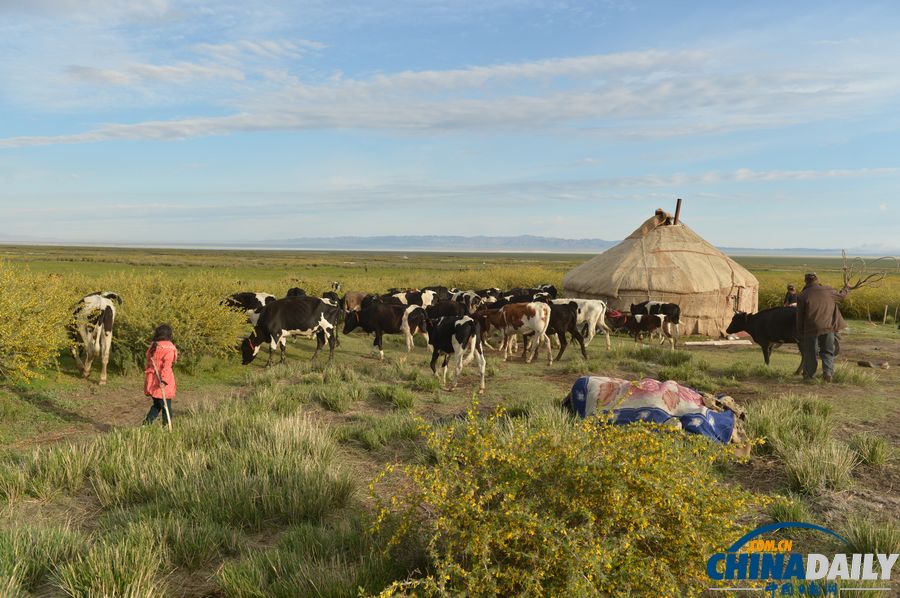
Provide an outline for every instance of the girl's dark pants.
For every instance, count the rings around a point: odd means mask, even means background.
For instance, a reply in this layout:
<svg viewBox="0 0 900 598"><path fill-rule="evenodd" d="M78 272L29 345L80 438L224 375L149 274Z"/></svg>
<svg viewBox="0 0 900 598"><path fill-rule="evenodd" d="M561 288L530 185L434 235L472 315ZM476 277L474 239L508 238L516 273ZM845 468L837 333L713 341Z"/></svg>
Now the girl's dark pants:
<svg viewBox="0 0 900 598"><path fill-rule="evenodd" d="M157 398L153 398L153 403L145 419L144 424L150 424L154 422L161 411L163 414L163 423L168 425L163 404L163 399ZM169 415L174 416L171 399L166 399Z"/></svg>

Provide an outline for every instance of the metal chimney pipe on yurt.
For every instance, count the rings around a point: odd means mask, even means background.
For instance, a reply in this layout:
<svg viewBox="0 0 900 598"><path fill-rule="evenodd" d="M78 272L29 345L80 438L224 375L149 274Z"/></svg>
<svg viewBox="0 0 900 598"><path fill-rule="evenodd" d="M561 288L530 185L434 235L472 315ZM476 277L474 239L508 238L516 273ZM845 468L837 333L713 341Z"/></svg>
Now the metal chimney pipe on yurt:
<svg viewBox="0 0 900 598"><path fill-rule="evenodd" d="M679 223L679 219L682 202L682 199L678 197L676 207L673 224L676 225Z"/></svg>

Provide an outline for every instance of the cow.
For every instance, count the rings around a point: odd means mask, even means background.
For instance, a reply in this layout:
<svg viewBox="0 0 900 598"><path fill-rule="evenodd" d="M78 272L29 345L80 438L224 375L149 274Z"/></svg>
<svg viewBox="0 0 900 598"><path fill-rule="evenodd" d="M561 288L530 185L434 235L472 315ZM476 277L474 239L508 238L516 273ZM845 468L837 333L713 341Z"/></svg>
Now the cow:
<svg viewBox="0 0 900 598"><path fill-rule="evenodd" d="M253 361L262 345L268 341L270 348L269 356L266 366L270 366L273 352L280 347L281 355L280 363L284 363L287 338L291 336L316 337L317 345L312 358L315 359L326 342L329 346L329 361L333 358L334 350L337 337L337 325L340 312L339 308L316 297L287 297L270 302L262 312L250 336L244 339L241 345L242 364L247 365Z"/></svg>
<svg viewBox="0 0 900 598"><path fill-rule="evenodd" d="M373 300L360 310L351 312L346 315L343 333L348 334L359 327L367 333L374 333L373 351L377 349L380 359L384 359L383 342L383 335L404 333L406 339L407 349L407 355L414 347L413 338L417 332L427 336L426 323L427 315L421 306L390 305Z"/></svg>
<svg viewBox="0 0 900 598"><path fill-rule="evenodd" d="M434 291L426 290L413 290L409 291L402 291L394 293L389 293L381 296L381 302L388 304L414 305L425 306L432 305L436 300L437 295Z"/></svg>
<svg viewBox="0 0 900 598"><path fill-rule="evenodd" d="M452 299L452 294L451 290L444 286L427 286L422 288L422 291L430 291L434 293L435 297L435 301L446 301Z"/></svg>
<svg viewBox="0 0 900 598"><path fill-rule="evenodd" d="M606 324L607 305L604 301L593 299L577 299L562 298L551 300L551 304L566 304L574 301L579 307L577 324L582 327L580 332L585 338L585 345L588 346L594 337L599 326L606 338L607 349L611 349L611 342L610 338L611 328Z"/></svg>
<svg viewBox="0 0 900 598"><path fill-rule="evenodd" d="M459 290L452 294L451 299L456 302L465 305L469 314L475 313L485 302L484 298L475 291L461 291ZM492 302L497 300L495 297Z"/></svg>
<svg viewBox="0 0 900 598"><path fill-rule="evenodd" d="M321 294L322 299L329 302L335 306L339 307L343 309L342 305L342 301L340 297L336 292L332 291L327 291Z"/></svg>
<svg viewBox="0 0 900 598"><path fill-rule="evenodd" d="M752 314L736 311L726 331L729 335L744 331L748 333L761 348L763 353L765 364L769 365L772 350L783 343L791 343L799 345L796 333L796 307L775 307ZM802 360L796 371L795 375L800 373L802 368Z"/></svg>
<svg viewBox="0 0 900 598"><path fill-rule="evenodd" d="M496 287L493 287L474 291L478 296L482 298L482 303L488 304L496 302L502 294L502 290Z"/></svg>
<svg viewBox="0 0 900 598"><path fill-rule="evenodd" d="M542 344L546 344L548 355L548 364L552 365L553 357L551 350L549 338L546 333L549 325L551 307L547 303L537 302L508 304L496 310L482 310L476 313L475 317L479 324L482 335L492 328L498 328L505 336L500 348L504 354L505 362L513 350L513 341L517 333L525 333L533 332L537 337L531 351L525 359L526 363L530 363L534 357L538 348Z"/></svg>
<svg viewBox="0 0 900 598"><path fill-rule="evenodd" d="M341 301L344 310L347 312L359 311L362 307L363 303L367 297L372 297L372 295L359 291L350 291L345 293Z"/></svg>
<svg viewBox="0 0 900 598"><path fill-rule="evenodd" d="M299 297L308 296L304 289L297 287L293 287L288 290L285 297Z"/></svg>
<svg viewBox="0 0 900 598"><path fill-rule="evenodd" d="M566 333L570 334L575 341L579 343L583 358L587 359L584 339L578 329L579 308L578 303L573 300L566 303L559 303L560 299L550 303L550 319L547 334L555 334L558 340L560 348L555 360L560 360L567 347ZM526 333L523 337L523 358L527 350L529 337L534 333Z"/></svg>
<svg viewBox="0 0 900 598"><path fill-rule="evenodd" d="M558 294L556 287L549 284L543 284L536 287L518 287L510 289L501 295L533 295L537 293L546 293L551 300L557 298Z"/></svg>
<svg viewBox="0 0 900 598"><path fill-rule="evenodd" d="M97 291L83 297L73 308L73 319L69 326L69 334L74 342L71 349L73 357L84 378L89 378L93 361L98 354L101 359L101 371L99 383L104 386L107 382L107 367L111 348L116 310L116 306L122 304L122 299L118 294L108 291ZM79 344L83 347L84 357L82 358Z"/></svg>
<svg viewBox="0 0 900 598"><path fill-rule="evenodd" d="M469 310L465 304L451 300L439 301L433 305L424 308L429 319L435 319L443 317L469 315Z"/></svg>
<svg viewBox="0 0 900 598"><path fill-rule="evenodd" d="M644 333L652 334L655 330L662 330L664 342L669 339L673 351L675 347L675 340L664 325L665 320L665 316L661 314L636 314L624 314L620 317L624 318L623 327L633 334L635 342L642 342Z"/></svg>
<svg viewBox="0 0 900 598"><path fill-rule="evenodd" d="M656 315L665 316L663 324L663 332L666 336L673 337L677 334L677 328L680 323L680 308L678 304L653 301L645 301L638 304L631 304L630 309L630 313L634 315L645 315L649 314Z"/></svg>
<svg viewBox="0 0 900 598"><path fill-rule="evenodd" d="M232 295L225 300L225 304L230 307L242 310L246 313L249 323L255 327L263 310L269 304L277 299L271 294L260 292L240 292ZM289 293L296 289L290 289Z"/></svg>
<svg viewBox="0 0 900 598"><path fill-rule="evenodd" d="M550 296L547 292L541 291L536 291L532 293L516 294L505 294L491 304L491 307L501 307L509 304L524 303L541 302L549 304L551 300Z"/></svg>
<svg viewBox="0 0 900 598"><path fill-rule="evenodd" d="M480 376L479 394L483 393L485 388L485 366L486 362L481 343L478 323L471 316L463 315L428 319L426 323L428 334L428 343L432 350L432 358L430 364L433 373L437 376L436 362L441 354L445 357L442 366L443 372L442 383L446 390L453 390L457 386L459 375L464 366L471 362L473 358L477 360ZM450 355L455 355L454 373L451 386L447 388L447 375L448 363Z"/></svg>

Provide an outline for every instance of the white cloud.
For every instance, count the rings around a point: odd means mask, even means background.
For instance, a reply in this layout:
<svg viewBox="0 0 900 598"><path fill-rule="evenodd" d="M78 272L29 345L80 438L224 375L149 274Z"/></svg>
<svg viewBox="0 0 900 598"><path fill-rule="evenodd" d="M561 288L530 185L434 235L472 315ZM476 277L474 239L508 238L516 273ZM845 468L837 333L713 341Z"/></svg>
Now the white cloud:
<svg viewBox="0 0 900 598"><path fill-rule="evenodd" d="M236 80L242 80L246 77L239 69L217 65L205 65L190 63L178 63L169 65L139 64L132 64L119 69L112 69L100 68L78 65L71 65L66 68L67 75L78 83L91 84L105 84L117 86L127 86L147 83L184 84L199 80L207 80L221 78Z"/></svg>
<svg viewBox="0 0 900 598"><path fill-rule="evenodd" d="M291 41L285 40L241 40L233 42L216 44L208 43L195 44L193 48L195 52L209 56L223 62L231 62L243 59L249 56L266 59L298 58L308 51L321 50L327 47L323 43L311 40L296 39Z"/></svg>

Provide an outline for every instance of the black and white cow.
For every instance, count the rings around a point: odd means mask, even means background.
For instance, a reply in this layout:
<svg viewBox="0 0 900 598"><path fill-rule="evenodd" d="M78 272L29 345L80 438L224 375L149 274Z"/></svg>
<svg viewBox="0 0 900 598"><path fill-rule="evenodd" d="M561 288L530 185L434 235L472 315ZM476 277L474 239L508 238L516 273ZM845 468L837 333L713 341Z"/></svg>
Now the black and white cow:
<svg viewBox="0 0 900 598"><path fill-rule="evenodd" d="M424 308L429 319L435 319L443 317L468 315L469 310L465 304L451 300L439 301L433 305Z"/></svg>
<svg viewBox="0 0 900 598"><path fill-rule="evenodd" d="M246 313L248 321L251 325L256 325L265 306L277 299L271 294L260 292L240 292L232 295L225 300L225 304L236 309L240 309ZM291 289L289 293L296 289Z"/></svg>
<svg viewBox="0 0 900 598"><path fill-rule="evenodd" d="M630 313L634 315L655 315L664 316L663 320L662 333L669 337L673 337L677 334L680 321L680 308L678 304L655 301L645 301L638 304L632 304L630 307Z"/></svg>
<svg viewBox="0 0 900 598"><path fill-rule="evenodd" d="M389 293L381 296L381 301L386 304L415 305L426 307L434 304L437 300L437 295L434 291L428 290L413 290L409 291L401 291L394 293Z"/></svg>
<svg viewBox="0 0 900 598"><path fill-rule="evenodd" d="M563 303L556 302L561 300L556 300L550 304L550 315L549 324L546 331L546 335L556 335L560 349L556 357L557 362L561 359L567 347L566 332L579 344L583 358L587 360L584 338L578 329L579 309L578 303L573 300ZM528 351L528 341L535 333L528 333L523 336L523 359Z"/></svg>
<svg viewBox="0 0 900 598"><path fill-rule="evenodd" d="M422 288L422 291L430 291L434 293L437 301L446 301L452 299L452 294L451 290L444 286L427 286ZM457 289L453 289L454 292Z"/></svg>
<svg viewBox="0 0 900 598"><path fill-rule="evenodd" d="M493 303L497 301L503 293L502 294L502 290L496 287L492 287L490 288L482 289L474 291L478 296L482 298L482 303L485 304Z"/></svg>
<svg viewBox="0 0 900 598"><path fill-rule="evenodd" d="M495 308L510 304L539 302L549 304L551 300L549 293L542 291L536 291L531 293L517 294L508 293L502 296L488 307Z"/></svg>
<svg viewBox="0 0 900 598"><path fill-rule="evenodd" d="M73 310L73 320L69 327L69 334L75 342L72 347L72 353L76 363L81 370L84 378L89 377L93 361L98 354L101 359L100 385L107 384L107 368L113 336L113 331L117 305L121 305L122 299L118 294L107 291L98 291L83 297ZM82 358L81 349L84 353Z"/></svg>
<svg viewBox="0 0 900 598"><path fill-rule="evenodd" d="M367 333L374 333L373 352L377 351L380 360L384 358L383 339L383 334L404 334L407 346L407 355L414 346L414 335L418 333L427 336L427 332L425 323L427 316L423 308L416 305L400 305L388 304L377 301L373 301L363 306L360 310L346 313L344 335L348 334L358 327Z"/></svg>
<svg viewBox="0 0 900 598"><path fill-rule="evenodd" d="M456 292L452 294L451 299L456 302L462 304L466 307L469 314L473 314L485 303L485 299L475 291L470 290L466 291L457 290ZM496 300L497 299L492 299L491 303Z"/></svg>
<svg viewBox="0 0 900 598"><path fill-rule="evenodd" d="M610 333L612 332L606 322L607 305L604 301L596 299L579 299L561 298L551 300L551 304L567 304L574 301L578 306L578 325L581 326L581 333L585 338L585 346L589 345L599 328L606 337L607 350L611 349Z"/></svg>
<svg viewBox="0 0 900 598"><path fill-rule="evenodd" d="M272 353L280 346L282 364L285 360L286 341L289 336L300 336L308 338L316 337L318 343L312 359L316 358L321 348L327 342L329 346L329 360L333 358L334 349L337 337L337 325L340 312L339 308L316 297L286 297L269 303L262 312L250 336L243 341L241 347L243 365L251 363L264 343L270 343L270 353L266 366L271 365Z"/></svg>
<svg viewBox="0 0 900 598"><path fill-rule="evenodd" d="M464 366L476 359L480 374L479 393L483 393L485 388L485 366L486 362L483 352L478 325L474 319L468 316L453 316L439 318L435 320L427 319L428 343L432 350L432 357L430 366L434 374L438 376L436 366L439 356L444 355L442 367L443 371L442 384L448 391L456 388L459 376ZM454 371L451 387L447 387L447 372L450 355L455 356Z"/></svg>
<svg viewBox="0 0 900 598"><path fill-rule="evenodd" d="M286 292L286 297L299 297L308 296L304 289L297 287L292 287Z"/></svg>

